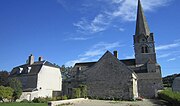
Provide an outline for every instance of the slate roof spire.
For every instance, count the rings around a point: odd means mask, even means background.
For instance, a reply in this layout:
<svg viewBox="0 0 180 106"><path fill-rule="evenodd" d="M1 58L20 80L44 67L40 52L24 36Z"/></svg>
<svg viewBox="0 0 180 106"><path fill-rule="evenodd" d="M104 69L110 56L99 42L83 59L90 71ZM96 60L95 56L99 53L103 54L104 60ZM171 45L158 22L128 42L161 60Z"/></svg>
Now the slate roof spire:
<svg viewBox="0 0 180 106"><path fill-rule="evenodd" d="M145 17L141 3L141 2L142 1L138 0L138 4L137 15L136 26L136 30L135 35L145 34L143 35L147 36L150 35L150 32L147 21L146 22L146 17Z"/></svg>

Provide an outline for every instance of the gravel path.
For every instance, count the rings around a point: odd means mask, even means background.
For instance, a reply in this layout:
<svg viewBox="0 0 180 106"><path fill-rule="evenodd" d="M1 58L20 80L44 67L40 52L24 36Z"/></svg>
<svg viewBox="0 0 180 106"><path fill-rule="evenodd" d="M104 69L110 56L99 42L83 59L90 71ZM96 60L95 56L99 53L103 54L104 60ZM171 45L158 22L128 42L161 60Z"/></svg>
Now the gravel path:
<svg viewBox="0 0 180 106"><path fill-rule="evenodd" d="M82 101L68 106L166 106L163 101L152 99L145 99L142 101L111 101L95 100L90 100Z"/></svg>

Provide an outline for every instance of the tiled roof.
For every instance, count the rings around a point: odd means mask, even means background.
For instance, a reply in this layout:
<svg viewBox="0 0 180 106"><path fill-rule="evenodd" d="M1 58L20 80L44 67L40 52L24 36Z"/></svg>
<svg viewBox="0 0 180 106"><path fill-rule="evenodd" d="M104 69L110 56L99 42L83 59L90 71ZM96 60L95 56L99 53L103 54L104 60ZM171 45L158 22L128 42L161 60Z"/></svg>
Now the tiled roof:
<svg viewBox="0 0 180 106"><path fill-rule="evenodd" d="M90 67L96 63L98 62L83 62L81 63L77 63L74 65L82 66L86 66Z"/></svg>
<svg viewBox="0 0 180 106"><path fill-rule="evenodd" d="M135 60L136 59L127 59L123 60L119 60L122 62L126 65L129 66L136 65Z"/></svg>
<svg viewBox="0 0 180 106"><path fill-rule="evenodd" d="M10 74L10 76L19 75L31 75L38 74L41 69L43 65L52 67L59 68L59 67L47 61L37 61L39 62L34 62L34 63L30 65L28 64L21 65L13 68Z"/></svg>

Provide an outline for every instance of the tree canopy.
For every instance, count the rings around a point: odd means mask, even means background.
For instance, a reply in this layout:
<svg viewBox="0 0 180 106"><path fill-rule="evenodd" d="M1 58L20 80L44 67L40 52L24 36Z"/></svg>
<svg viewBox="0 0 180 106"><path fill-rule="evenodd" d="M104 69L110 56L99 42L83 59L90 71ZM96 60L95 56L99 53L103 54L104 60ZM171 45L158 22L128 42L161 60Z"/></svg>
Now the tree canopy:
<svg viewBox="0 0 180 106"><path fill-rule="evenodd" d="M64 65L62 65L60 69L61 69L62 76L63 80L64 80L70 77L69 72L71 71L72 67L73 66L67 67Z"/></svg>
<svg viewBox="0 0 180 106"><path fill-rule="evenodd" d="M0 86L0 101L3 101L4 103L3 99L8 99L8 100L12 99L13 94L14 90L12 88L8 87Z"/></svg>
<svg viewBox="0 0 180 106"><path fill-rule="evenodd" d="M0 72L0 85L5 86L7 86L8 80L9 72L8 72L4 70L3 70L1 71Z"/></svg>
<svg viewBox="0 0 180 106"><path fill-rule="evenodd" d="M19 97L20 99L20 97L22 93L22 85L20 81L16 78L11 78L9 81L9 86L14 89L13 96L13 100L16 101Z"/></svg>

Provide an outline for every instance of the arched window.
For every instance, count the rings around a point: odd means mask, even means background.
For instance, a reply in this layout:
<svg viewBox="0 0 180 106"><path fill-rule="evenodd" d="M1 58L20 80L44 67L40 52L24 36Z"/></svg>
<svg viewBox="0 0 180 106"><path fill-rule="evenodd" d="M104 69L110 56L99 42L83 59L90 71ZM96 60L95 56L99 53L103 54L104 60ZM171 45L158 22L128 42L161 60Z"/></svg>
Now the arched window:
<svg viewBox="0 0 180 106"><path fill-rule="evenodd" d="M148 46L144 45L143 45L141 49L141 53L148 53Z"/></svg>
<svg viewBox="0 0 180 106"><path fill-rule="evenodd" d="M146 45L145 49L145 53L148 53L148 47Z"/></svg>

